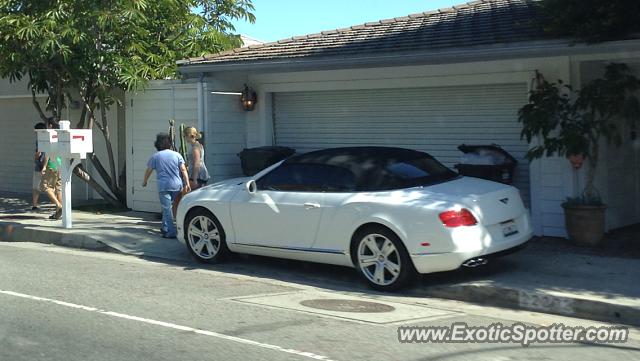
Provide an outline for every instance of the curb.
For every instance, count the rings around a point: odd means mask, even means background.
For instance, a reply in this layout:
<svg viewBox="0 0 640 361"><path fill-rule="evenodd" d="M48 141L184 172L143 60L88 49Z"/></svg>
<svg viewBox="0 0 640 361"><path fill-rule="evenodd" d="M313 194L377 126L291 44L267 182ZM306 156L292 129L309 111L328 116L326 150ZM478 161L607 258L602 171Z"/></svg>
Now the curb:
<svg viewBox="0 0 640 361"><path fill-rule="evenodd" d="M416 295L462 301L483 305L494 306L520 310L524 310L592 320L635 326L640 326L640 307L629 306L575 297L561 296L538 290L527 290L496 285L480 284L462 284L458 285L429 287L414 291Z"/></svg>
<svg viewBox="0 0 640 361"><path fill-rule="evenodd" d="M71 233L67 230L63 231L59 231L23 225L14 223L0 222L0 241L7 242L32 242L50 244L74 248L79 248L97 251L110 251L114 249L89 235L78 233Z"/></svg>

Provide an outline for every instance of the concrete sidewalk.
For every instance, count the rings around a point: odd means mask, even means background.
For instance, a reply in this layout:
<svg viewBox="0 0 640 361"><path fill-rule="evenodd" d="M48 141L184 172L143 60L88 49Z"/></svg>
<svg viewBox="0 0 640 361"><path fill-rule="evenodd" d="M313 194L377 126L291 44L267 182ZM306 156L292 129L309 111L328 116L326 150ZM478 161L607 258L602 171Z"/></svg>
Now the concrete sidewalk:
<svg viewBox="0 0 640 361"><path fill-rule="evenodd" d="M487 305L543 312L582 318L640 326L640 289L636 280L640 266L640 259L636 257L615 257L591 250L578 248L561 239L543 239L533 241L523 250L482 267L422 276L415 287L407 291L407 295L418 297L434 297L464 301ZM73 211L73 230L61 229L61 221L48 220L49 211L32 212L26 194L0 194L0 240L36 242L104 251L112 251L176 262L188 262L192 260L185 246L173 239L163 239L159 233L160 222L153 213L129 212L113 214L101 214ZM352 286L351 271L340 269L337 273L348 274L347 278Z"/></svg>
<svg viewBox="0 0 640 361"><path fill-rule="evenodd" d="M24 194L0 194L0 239L7 241L25 241L54 244L64 246L94 250L113 251L132 255L184 261L191 260L188 252L184 246L175 239L163 239L159 233L160 223L155 214L140 212L127 212L111 214L102 214L73 210L73 229L63 229L61 220L51 220L47 217L55 210L50 206L42 206L40 211L31 211L31 206Z"/></svg>

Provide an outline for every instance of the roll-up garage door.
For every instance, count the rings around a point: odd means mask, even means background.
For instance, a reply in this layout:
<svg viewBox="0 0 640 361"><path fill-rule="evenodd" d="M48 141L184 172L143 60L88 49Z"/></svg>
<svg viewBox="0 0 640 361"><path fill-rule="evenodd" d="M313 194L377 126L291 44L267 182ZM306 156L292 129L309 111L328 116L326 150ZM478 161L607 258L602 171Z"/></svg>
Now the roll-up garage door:
<svg viewBox="0 0 640 361"><path fill-rule="evenodd" d="M517 120L518 109L526 102L527 87L524 83L510 84L424 88L355 90L278 93L274 93L274 128L276 144L295 148L299 152L331 147L369 145L396 146L426 151L451 168L459 162L462 154L456 147L461 144L498 144L518 160L514 182L521 192L526 204L530 204L529 163L524 157L528 147L526 141L520 139L521 124Z"/></svg>

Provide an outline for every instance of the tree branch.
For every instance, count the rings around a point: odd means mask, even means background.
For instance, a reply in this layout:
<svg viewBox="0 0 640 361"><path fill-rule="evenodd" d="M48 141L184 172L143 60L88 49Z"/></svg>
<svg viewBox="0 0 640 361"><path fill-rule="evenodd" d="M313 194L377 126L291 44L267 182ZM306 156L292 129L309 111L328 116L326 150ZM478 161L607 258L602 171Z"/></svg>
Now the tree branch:
<svg viewBox="0 0 640 361"><path fill-rule="evenodd" d="M98 173L103 180L109 185L113 184L113 180L111 178L108 173L102 165L98 157L93 152L90 157L88 157ZM109 190L121 201L124 202L123 196L123 192L120 191L116 186Z"/></svg>
<svg viewBox="0 0 640 361"><path fill-rule="evenodd" d="M116 170L112 144L110 138L108 123L106 112L106 108L103 100L100 108L102 121L102 133L104 137L106 146L107 148L107 152L111 174L111 184L113 190L118 189Z"/></svg>
<svg viewBox="0 0 640 361"><path fill-rule="evenodd" d="M81 164L74 168L73 173L81 179L86 182L105 200L115 206L119 206L123 204L116 198L110 194L99 184L89 175Z"/></svg>
<svg viewBox="0 0 640 361"><path fill-rule="evenodd" d="M76 126L76 128L81 129L85 128L84 127L87 114L87 111L85 107L83 107L80 117L80 119Z"/></svg>
<svg viewBox="0 0 640 361"><path fill-rule="evenodd" d="M38 113L41 119L46 123L48 120L48 119L42 110L40 105L36 98L36 94L34 89L33 88L31 89L32 95L32 102Z"/></svg>

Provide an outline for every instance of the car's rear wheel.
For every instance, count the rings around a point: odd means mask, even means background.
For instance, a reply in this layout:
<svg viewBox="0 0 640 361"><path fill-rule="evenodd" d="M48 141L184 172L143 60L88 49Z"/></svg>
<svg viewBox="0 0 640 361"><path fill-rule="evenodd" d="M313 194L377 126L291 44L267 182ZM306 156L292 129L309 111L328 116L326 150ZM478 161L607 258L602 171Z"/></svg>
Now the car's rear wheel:
<svg viewBox="0 0 640 361"><path fill-rule="evenodd" d="M185 223L185 242L190 252L199 262L210 263L215 263L221 261L227 254L226 240L225 233L220 223L214 215L209 211L200 207L190 212L186 218Z"/></svg>
<svg viewBox="0 0 640 361"><path fill-rule="evenodd" d="M383 291L394 291L406 286L413 281L416 271L402 242L396 234L387 228L382 226L371 226L360 230L354 234L352 245L352 256L356 267L360 274L372 288Z"/></svg>

